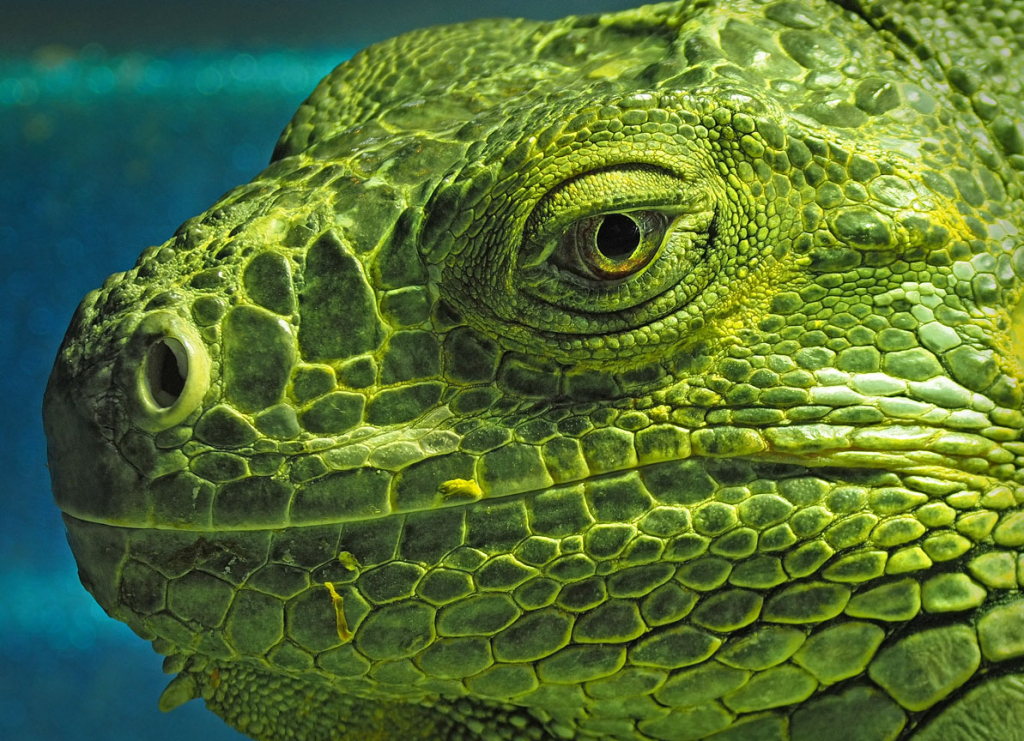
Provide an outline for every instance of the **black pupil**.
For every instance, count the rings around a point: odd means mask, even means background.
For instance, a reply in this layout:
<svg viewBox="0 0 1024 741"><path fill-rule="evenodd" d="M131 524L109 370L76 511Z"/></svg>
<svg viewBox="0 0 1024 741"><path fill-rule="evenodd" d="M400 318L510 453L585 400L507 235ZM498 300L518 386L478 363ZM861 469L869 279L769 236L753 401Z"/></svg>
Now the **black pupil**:
<svg viewBox="0 0 1024 741"><path fill-rule="evenodd" d="M641 236L637 223L631 218L623 214L611 214L604 217L603 221L596 234L596 247L603 256L612 259L619 259L630 256L640 246Z"/></svg>

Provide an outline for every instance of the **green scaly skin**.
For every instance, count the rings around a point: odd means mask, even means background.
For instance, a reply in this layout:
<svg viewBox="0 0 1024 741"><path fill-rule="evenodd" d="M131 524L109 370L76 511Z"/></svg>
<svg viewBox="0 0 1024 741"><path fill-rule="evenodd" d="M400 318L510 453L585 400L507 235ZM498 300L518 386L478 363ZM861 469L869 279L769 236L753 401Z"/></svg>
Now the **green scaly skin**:
<svg viewBox="0 0 1024 741"><path fill-rule="evenodd" d="M559 22L484 21L408 34L365 50L323 80L283 134L271 165L84 299L60 350L44 405L54 489L85 584L106 611L152 642L175 677L160 700L166 710L195 697L253 739L849 739L1024 739L1024 415L1024 203L1024 16L1016 0L904 3L886 0L693 0Z"/></svg>

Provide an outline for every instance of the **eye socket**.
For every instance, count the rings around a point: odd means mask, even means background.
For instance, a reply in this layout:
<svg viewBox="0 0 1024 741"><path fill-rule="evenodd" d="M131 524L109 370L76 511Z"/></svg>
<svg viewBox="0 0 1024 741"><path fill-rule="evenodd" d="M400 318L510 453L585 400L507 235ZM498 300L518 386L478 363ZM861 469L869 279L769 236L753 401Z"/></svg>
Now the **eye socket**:
<svg viewBox="0 0 1024 741"><path fill-rule="evenodd" d="M564 267L591 278L603 280L623 279L635 274L647 266L658 253L664 240L668 222L664 214L656 211L642 210L629 212L599 214L578 220L563 233Z"/></svg>

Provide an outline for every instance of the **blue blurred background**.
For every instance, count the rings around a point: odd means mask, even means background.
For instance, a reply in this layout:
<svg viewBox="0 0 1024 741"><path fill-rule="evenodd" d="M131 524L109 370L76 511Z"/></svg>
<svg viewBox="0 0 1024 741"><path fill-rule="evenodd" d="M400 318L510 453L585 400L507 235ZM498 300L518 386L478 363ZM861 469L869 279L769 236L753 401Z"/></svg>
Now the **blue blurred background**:
<svg viewBox="0 0 1024 741"><path fill-rule="evenodd" d="M50 499L40 412L42 393L56 349L78 300L111 273L129 268L144 247L164 242L183 220L205 209L228 188L252 178L266 163L280 130L319 79L361 47L418 26L497 16L557 17L570 13L612 10L634 5L628 0L561 0L557 3L484 0L358 3L339 0L185 0L130 3L121 0L0 2L0 332L4 358L0 397L7 400L0 418L0 738L9 741L243 739L195 701L165 716L157 710L157 699L169 678L160 673L161 658L124 626L107 618L80 585L58 513Z"/></svg>

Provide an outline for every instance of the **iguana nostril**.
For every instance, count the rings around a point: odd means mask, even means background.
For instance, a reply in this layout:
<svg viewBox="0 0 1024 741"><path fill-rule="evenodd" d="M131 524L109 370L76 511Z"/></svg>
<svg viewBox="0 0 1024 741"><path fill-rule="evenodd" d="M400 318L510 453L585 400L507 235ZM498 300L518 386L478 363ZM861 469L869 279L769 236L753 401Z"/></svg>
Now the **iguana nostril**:
<svg viewBox="0 0 1024 741"><path fill-rule="evenodd" d="M117 373L124 388L129 389L128 399L135 420L142 428L154 432L162 431L180 423L199 407L210 385L210 360L205 345L192 324L171 311L156 311L145 316L133 332L119 361Z"/></svg>
<svg viewBox="0 0 1024 741"><path fill-rule="evenodd" d="M147 353L145 379L147 391L156 405L162 408L171 407L180 397L185 387L189 371L188 354L179 340L170 337L155 341Z"/></svg>

